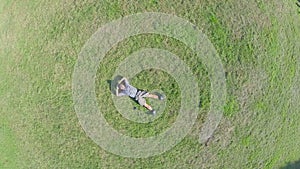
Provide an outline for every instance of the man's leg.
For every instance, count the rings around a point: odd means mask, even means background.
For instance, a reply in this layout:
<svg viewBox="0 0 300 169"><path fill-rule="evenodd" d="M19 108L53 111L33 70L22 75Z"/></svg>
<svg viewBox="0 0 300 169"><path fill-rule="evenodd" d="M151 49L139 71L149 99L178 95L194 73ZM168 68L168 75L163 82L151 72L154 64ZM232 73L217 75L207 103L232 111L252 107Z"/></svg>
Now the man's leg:
<svg viewBox="0 0 300 169"><path fill-rule="evenodd" d="M154 114L155 116L156 112L154 109L153 110L151 106L146 103L145 102L144 107L145 107L149 110L149 114L150 112L153 116Z"/></svg>
<svg viewBox="0 0 300 169"><path fill-rule="evenodd" d="M138 93L136 97L137 102L141 105L148 109L153 115L157 113L156 112L150 105L146 103L145 97L149 97L157 99L159 99L159 96L151 94L146 91L139 90L141 91L139 92Z"/></svg>
<svg viewBox="0 0 300 169"><path fill-rule="evenodd" d="M137 100L140 105L145 107L149 110L151 110L149 111L153 110L151 106L150 105L146 103L146 101L143 97L139 97L138 100Z"/></svg>
<svg viewBox="0 0 300 169"><path fill-rule="evenodd" d="M164 96L162 94L156 93L152 94L148 93L149 94L144 97L147 97L155 99L164 100Z"/></svg>
<svg viewBox="0 0 300 169"><path fill-rule="evenodd" d="M149 110L152 111L153 109L149 104L145 103L144 106L145 107Z"/></svg>
<svg viewBox="0 0 300 169"><path fill-rule="evenodd" d="M159 99L159 96L155 94L151 94L149 93L146 97L155 99Z"/></svg>
<svg viewBox="0 0 300 169"><path fill-rule="evenodd" d="M163 95L156 92L152 93L146 92L148 91L140 90L139 88L140 91L138 95L138 97L146 98L144 97L150 98L162 100L164 99L164 96Z"/></svg>
<svg viewBox="0 0 300 169"><path fill-rule="evenodd" d="M156 112L150 105L146 103L146 101L143 97L139 97L137 101L138 101L138 103L148 109L153 115L157 113Z"/></svg>

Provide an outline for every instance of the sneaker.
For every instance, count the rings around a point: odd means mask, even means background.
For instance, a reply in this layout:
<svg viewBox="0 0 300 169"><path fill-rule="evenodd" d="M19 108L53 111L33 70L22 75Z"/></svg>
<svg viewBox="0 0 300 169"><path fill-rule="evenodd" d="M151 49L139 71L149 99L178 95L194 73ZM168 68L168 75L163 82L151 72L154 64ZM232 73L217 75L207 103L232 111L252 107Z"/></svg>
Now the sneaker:
<svg viewBox="0 0 300 169"><path fill-rule="evenodd" d="M153 116L154 114L155 116L156 112L155 110L151 110L150 112Z"/></svg>
<svg viewBox="0 0 300 169"><path fill-rule="evenodd" d="M157 92L155 94L157 95L159 100L164 100L165 99L164 95L161 94Z"/></svg>
<svg viewBox="0 0 300 169"><path fill-rule="evenodd" d="M158 95L159 100L164 100L165 99L163 95L161 94Z"/></svg>

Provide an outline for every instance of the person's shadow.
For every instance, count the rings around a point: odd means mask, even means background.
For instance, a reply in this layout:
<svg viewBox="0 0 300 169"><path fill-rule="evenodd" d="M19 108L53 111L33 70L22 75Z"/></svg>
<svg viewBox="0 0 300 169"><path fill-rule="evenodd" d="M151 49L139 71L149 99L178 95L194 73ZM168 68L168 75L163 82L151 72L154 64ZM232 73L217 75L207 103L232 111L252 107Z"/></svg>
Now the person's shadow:
<svg viewBox="0 0 300 169"><path fill-rule="evenodd" d="M282 169L300 169L300 160L295 162L291 162L287 164L286 165L286 166L279 168Z"/></svg>

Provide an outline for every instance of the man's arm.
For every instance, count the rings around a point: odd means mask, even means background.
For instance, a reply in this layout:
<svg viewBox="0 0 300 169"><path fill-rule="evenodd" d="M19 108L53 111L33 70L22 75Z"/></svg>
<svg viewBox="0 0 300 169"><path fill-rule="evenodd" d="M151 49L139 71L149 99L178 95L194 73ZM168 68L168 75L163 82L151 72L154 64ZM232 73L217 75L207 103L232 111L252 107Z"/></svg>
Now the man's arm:
<svg viewBox="0 0 300 169"><path fill-rule="evenodd" d="M119 82L125 81L124 82L127 87L129 85L129 81L125 78L121 78L123 79Z"/></svg>
<svg viewBox="0 0 300 169"><path fill-rule="evenodd" d="M126 95L123 91L119 89L118 85L117 84L116 92L116 96L125 96Z"/></svg>
<svg viewBox="0 0 300 169"><path fill-rule="evenodd" d="M116 95L119 96L125 96L126 94L121 92L119 93L118 89L119 91L118 87L117 90Z"/></svg>

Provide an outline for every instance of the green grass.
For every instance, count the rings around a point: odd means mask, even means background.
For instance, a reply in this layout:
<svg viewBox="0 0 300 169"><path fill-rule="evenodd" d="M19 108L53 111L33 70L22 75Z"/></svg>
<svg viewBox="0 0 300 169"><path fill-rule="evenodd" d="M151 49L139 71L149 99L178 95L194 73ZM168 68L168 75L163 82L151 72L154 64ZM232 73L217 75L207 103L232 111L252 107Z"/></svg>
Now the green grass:
<svg viewBox="0 0 300 169"><path fill-rule="evenodd" d="M188 1L176 2L143 1L127 3L122 1L50 1L23 1L15 2L7 0L0 3L0 104L1 108L0 131L0 168L231 168L278 168L300 160L299 151L299 103L291 90L299 87L299 43L300 27L299 10L293 1L283 2L271 1L267 3L262 1L230 0L225 2L201 0L193 2ZM73 106L72 93L72 74L79 53L84 44L93 33L104 24L123 16L145 11L156 11L175 14L192 22L207 35L220 55L226 73L227 101L224 107L224 117L214 136L207 147L198 143L198 135L210 105L210 86L209 75L204 66L194 53L182 43L169 37L147 34L132 37L123 41L109 51L100 66L97 73L96 90L99 106L108 122L121 133L135 137L147 137L156 135L170 127L176 119L180 104L180 90L174 78L162 71L151 69L140 73L130 82L138 87L150 90L155 89L162 89L168 97L168 103L163 115L152 123L135 123L122 117L113 106L108 84L106 80L110 79L119 63L133 52L145 47L165 49L177 55L190 67L197 80L200 89L201 109L193 129L177 146L163 154L145 159L124 158L110 153L102 149L88 137L80 125Z"/></svg>
<svg viewBox="0 0 300 169"><path fill-rule="evenodd" d="M15 143L16 142L14 134L11 130L5 119L1 119L0 134L0 153L1 151L0 159L1 159L0 163L0 167L3 168L17 168L17 166L15 162L16 161L18 160L17 155L17 149Z"/></svg>

